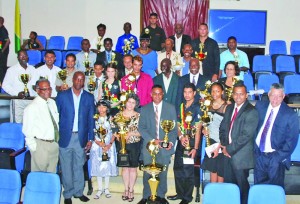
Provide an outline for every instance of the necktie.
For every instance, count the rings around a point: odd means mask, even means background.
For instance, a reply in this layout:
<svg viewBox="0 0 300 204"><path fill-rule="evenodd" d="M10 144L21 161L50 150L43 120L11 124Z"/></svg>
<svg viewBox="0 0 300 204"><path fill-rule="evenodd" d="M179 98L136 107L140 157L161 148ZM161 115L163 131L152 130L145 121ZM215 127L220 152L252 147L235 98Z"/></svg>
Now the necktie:
<svg viewBox="0 0 300 204"><path fill-rule="evenodd" d="M264 152L265 148L266 138L268 132L271 124L273 113L273 109L272 109L266 122L261 136L259 147L261 152Z"/></svg>
<svg viewBox="0 0 300 204"><path fill-rule="evenodd" d="M96 79L96 89L98 89L99 78L97 76Z"/></svg>
<svg viewBox="0 0 300 204"><path fill-rule="evenodd" d="M193 76L193 78L192 83L196 86L195 76Z"/></svg>
<svg viewBox="0 0 300 204"><path fill-rule="evenodd" d="M234 114L231 120L230 124L229 139L229 145L232 141L231 136L231 132L233 124L237 116L238 112L238 110L236 106Z"/></svg>
<svg viewBox="0 0 300 204"><path fill-rule="evenodd" d="M155 113L156 127L156 138L159 139L159 127L158 112L158 106L155 106Z"/></svg>
<svg viewBox="0 0 300 204"><path fill-rule="evenodd" d="M109 53L107 53L107 62L110 63L111 61L111 54Z"/></svg>
<svg viewBox="0 0 300 204"><path fill-rule="evenodd" d="M55 142L58 142L59 138L59 134L58 127L56 121L55 121L50 109L49 104L47 101L48 110L51 118L52 124L53 122L54 132L54 138Z"/></svg>

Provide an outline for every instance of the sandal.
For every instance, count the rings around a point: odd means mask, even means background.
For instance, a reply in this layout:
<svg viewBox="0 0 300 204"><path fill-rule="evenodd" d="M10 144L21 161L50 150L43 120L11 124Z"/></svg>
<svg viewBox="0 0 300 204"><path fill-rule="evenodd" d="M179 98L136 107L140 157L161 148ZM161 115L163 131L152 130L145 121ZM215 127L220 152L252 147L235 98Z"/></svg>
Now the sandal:
<svg viewBox="0 0 300 204"><path fill-rule="evenodd" d="M134 199L134 191L129 191L128 202L132 202Z"/></svg>
<svg viewBox="0 0 300 204"><path fill-rule="evenodd" d="M104 193L106 197L106 198L110 198L111 196L110 191L106 188L105 190L104 188Z"/></svg>
<svg viewBox="0 0 300 204"><path fill-rule="evenodd" d="M98 190L94 198L95 199L99 199L103 193L103 191L102 190Z"/></svg>
<svg viewBox="0 0 300 204"><path fill-rule="evenodd" d="M125 190L122 196L122 199L123 201L128 200L128 192L129 191Z"/></svg>

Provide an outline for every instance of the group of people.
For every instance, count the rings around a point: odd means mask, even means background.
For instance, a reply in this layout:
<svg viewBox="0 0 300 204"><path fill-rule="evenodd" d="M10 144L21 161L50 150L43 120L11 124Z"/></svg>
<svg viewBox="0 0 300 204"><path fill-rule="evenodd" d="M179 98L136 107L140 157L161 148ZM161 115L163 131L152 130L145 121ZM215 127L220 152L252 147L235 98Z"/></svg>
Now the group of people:
<svg viewBox="0 0 300 204"><path fill-rule="evenodd" d="M297 143L299 131L299 126L297 114L283 102L284 90L280 84L273 84L268 94L269 102L258 101L255 107L248 101L247 89L243 82L240 73L247 72L249 64L246 54L236 48L237 42L235 37L228 37L228 49L220 55L217 43L208 36L208 28L206 24L199 24L199 38L192 41L189 37L183 34L183 26L176 23L175 30L176 34L166 39L163 29L157 26L158 15L152 12L149 18L150 25L144 29L140 37L140 47L136 47L136 38L130 34L131 26L128 22L124 24L125 34L119 38L116 49L125 53L112 52L112 39L104 38L106 26L101 24L97 27L98 35L90 44L88 39L81 40L82 51L76 55L70 53L66 57L67 78L63 81L56 74L62 70L54 65L55 53L49 49L45 53L45 65L36 69L27 64L28 58L26 50L18 51L18 64L9 68L5 77L2 88L9 94L24 98L24 84L18 80L18 75L27 73L32 77L27 85L31 96L36 96L32 103L25 108L23 122L23 132L32 157L32 171L56 172L56 166L59 160L62 172L63 195L67 204L72 203L72 197L79 198L83 203L89 200L83 193L84 183L83 166L86 160L86 154L89 150L92 163L91 175L97 177L98 190L94 198L98 200L103 193L107 198L112 197L109 188L109 177L118 175L118 153L121 147L120 128L116 122L116 118L123 117L129 120L126 127L126 147L129 157L129 165L121 168L124 185L123 201L134 202L134 188L137 177L137 166L151 164L152 158L147 149L150 140L160 148L155 157L157 163L169 168L171 157L175 153L174 168L176 194L167 198L171 200L181 199L180 204L191 203L195 179L194 172L194 163L199 155L201 136L206 136L215 148L207 154L200 168L211 171L211 182L228 182L237 184L240 189L242 203L247 203L249 187L248 179L250 169L254 168L255 184L266 183L284 186L284 170L290 166L290 157ZM166 197L167 190L167 171L161 171L158 176L160 181L157 190L157 199L162 204L168 204ZM203 119L203 102L199 89L209 91L211 96L209 110L212 120L207 129ZM151 175L144 171L143 180L143 198L137 203L145 204L152 193L148 181ZM165 133L160 124L164 120L173 121L174 127L168 134L167 145L163 144ZM131 39L132 47L126 49L118 44ZM175 70L174 65L182 65L182 70ZM125 101L121 100L123 92L127 92ZM206 81L213 81L208 90ZM222 78L222 69L226 76ZM56 97L55 101L50 97ZM132 51L129 55L128 49Z"/></svg>

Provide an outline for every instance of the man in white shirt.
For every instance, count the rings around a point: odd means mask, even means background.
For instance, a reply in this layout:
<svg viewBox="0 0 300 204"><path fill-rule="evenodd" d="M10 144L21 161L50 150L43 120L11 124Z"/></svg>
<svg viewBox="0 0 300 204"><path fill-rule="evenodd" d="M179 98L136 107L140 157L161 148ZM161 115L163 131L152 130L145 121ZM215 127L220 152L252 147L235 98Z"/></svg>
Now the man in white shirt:
<svg viewBox="0 0 300 204"><path fill-rule="evenodd" d="M23 128L22 130L25 136L26 143L30 151L31 155L31 171L39 171L56 173L57 167L58 158L59 150L58 145L59 135L58 128L59 116L56 104L54 100L50 98L52 90L50 86L50 82L46 79L39 79L36 84L36 89L38 96L25 108L23 118Z"/></svg>
<svg viewBox="0 0 300 204"><path fill-rule="evenodd" d="M84 72L86 70L87 62L89 68L94 66L94 64L96 60L97 55L94 52L90 51L90 47L91 47L90 43L88 39L84 39L81 41L81 45L82 51L76 54L76 68L79 70Z"/></svg>
<svg viewBox="0 0 300 204"><path fill-rule="evenodd" d="M35 93L32 87L35 83L33 79L35 78L36 69L32 66L27 63L28 61L28 56L26 51L22 50L18 52L18 54L17 58L19 62L15 65L9 68L6 73L2 86L5 92L12 96L18 96L22 98L26 97L25 96L24 91L25 86L23 82L22 82L20 78L21 74L28 74L29 76L29 81L27 85L30 97L31 95L32 97Z"/></svg>
<svg viewBox="0 0 300 204"><path fill-rule="evenodd" d="M57 95L56 87L55 82L56 82L57 74L57 73L62 70L58 67L54 65L56 58L54 51L50 50L47 50L45 54L45 65L42 66L37 69L36 70L36 75L35 81L39 79L41 77L47 78L50 82L50 85L52 89L52 92L51 97L56 97Z"/></svg>
<svg viewBox="0 0 300 204"><path fill-rule="evenodd" d="M191 37L188 35L183 34L184 30L184 28L182 24L180 23L176 23L175 26L175 35L168 37L174 41L174 45L173 50L178 53L182 53L181 54L182 57L184 54L182 50L184 47L184 45L192 43L191 42Z"/></svg>
<svg viewBox="0 0 300 204"><path fill-rule="evenodd" d="M97 26L98 36L94 38L91 42L91 49L95 54L96 52L96 54L104 51L105 50L104 45L104 36L106 32L106 25L105 25L101 23Z"/></svg>

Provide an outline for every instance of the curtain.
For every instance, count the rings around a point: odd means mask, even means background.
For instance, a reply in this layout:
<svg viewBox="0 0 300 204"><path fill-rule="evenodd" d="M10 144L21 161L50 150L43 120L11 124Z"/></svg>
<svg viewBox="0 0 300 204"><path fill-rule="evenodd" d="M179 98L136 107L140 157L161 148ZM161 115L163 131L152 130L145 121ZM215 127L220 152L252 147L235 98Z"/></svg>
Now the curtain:
<svg viewBox="0 0 300 204"><path fill-rule="evenodd" d="M150 13L154 12L158 14L159 22L158 20L158 25L164 29L167 37L175 34L174 27L175 23L182 23L184 27L184 34L190 35L192 39L198 37L198 28L200 23L207 23L208 17L209 0L141 0L141 10L142 14L141 16L142 28L147 26L150 22L148 21Z"/></svg>

